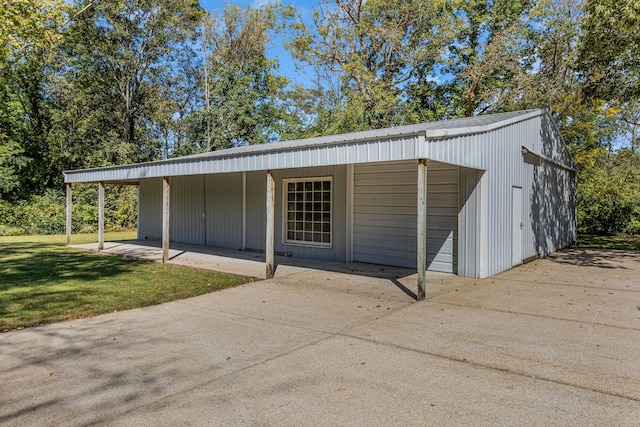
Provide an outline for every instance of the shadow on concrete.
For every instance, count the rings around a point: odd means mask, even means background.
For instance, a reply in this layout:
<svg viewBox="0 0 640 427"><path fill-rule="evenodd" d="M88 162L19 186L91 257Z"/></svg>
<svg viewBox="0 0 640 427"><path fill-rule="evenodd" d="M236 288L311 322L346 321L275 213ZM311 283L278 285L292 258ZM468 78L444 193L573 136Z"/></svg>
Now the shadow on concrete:
<svg viewBox="0 0 640 427"><path fill-rule="evenodd" d="M620 250L604 249L569 248L549 255L548 259L556 263L581 267L593 267L609 269L631 270L623 263L634 263L640 258L640 252Z"/></svg>
<svg viewBox="0 0 640 427"><path fill-rule="evenodd" d="M356 262L343 263L303 259L284 256L276 256L276 275L285 267L317 270L376 278L387 279L409 297L416 299L416 293L405 286L398 280L416 274L416 270L408 268ZM234 261L247 261L261 264L265 262L265 256L263 252L237 250L199 245L171 243L170 248L170 260L174 263L182 264L189 267L210 269L206 267L206 256L221 257ZM110 242L105 253L126 258L160 262L162 255L161 242L148 240ZM241 262L234 262L234 271L227 270L223 272L246 276L255 276L257 271L262 272L262 265L257 268L255 264L244 264L248 268L243 270ZM203 257L196 265L187 260L188 255L197 254ZM221 271L214 268L209 268L215 271Z"/></svg>
<svg viewBox="0 0 640 427"><path fill-rule="evenodd" d="M136 336L135 338L104 334L111 320L105 320L92 324L74 324L73 334L46 328L36 328L29 330L30 334L39 335L41 339L29 339L30 346L8 344L0 340L0 353L6 361L19 361L19 363L3 363L0 369L4 384L19 384L21 375L34 370L43 372L39 395L28 394L27 390L15 389L11 390L0 384L0 393L3 397L3 403L0 407L0 424L15 425L26 415L45 412L50 408L67 408L71 411L81 409L75 415L73 421L77 425L87 425L103 422L110 417L127 411L145 402L165 396L172 389L181 389L181 385L167 380L179 378L185 374L178 368L184 364L179 354L165 356L160 364L151 358L130 358L130 351L135 350L142 354L153 344L153 338ZM90 359L99 360L109 358L110 362L96 363L80 374L69 369L68 361ZM78 385L77 390L68 388L62 393L56 391L59 377L63 382L76 375L82 386ZM59 396L51 399L40 399L46 395ZM120 363L112 362L120 359Z"/></svg>

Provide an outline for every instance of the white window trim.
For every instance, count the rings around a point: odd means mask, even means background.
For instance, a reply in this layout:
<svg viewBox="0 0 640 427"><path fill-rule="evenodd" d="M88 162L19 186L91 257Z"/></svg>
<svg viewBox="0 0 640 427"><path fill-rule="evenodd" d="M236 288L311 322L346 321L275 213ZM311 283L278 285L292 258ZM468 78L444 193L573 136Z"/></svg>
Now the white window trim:
<svg viewBox="0 0 640 427"><path fill-rule="evenodd" d="M334 193L333 176L322 176L320 177L283 178L282 183L282 243L283 245L307 247L326 249L331 249L333 244L334 237L334 214L333 195ZM293 182L316 182L319 181L329 181L331 184L329 204L330 202L330 243L287 240L288 200L288 183Z"/></svg>

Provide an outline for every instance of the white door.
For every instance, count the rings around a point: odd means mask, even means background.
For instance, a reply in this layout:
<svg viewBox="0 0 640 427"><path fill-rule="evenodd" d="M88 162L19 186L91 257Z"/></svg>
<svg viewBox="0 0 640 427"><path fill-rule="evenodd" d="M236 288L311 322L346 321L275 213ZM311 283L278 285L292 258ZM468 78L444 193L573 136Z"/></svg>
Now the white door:
<svg viewBox="0 0 640 427"><path fill-rule="evenodd" d="M520 265L522 262L522 252L523 230L522 205L522 188L518 187L513 187L512 190L512 266Z"/></svg>

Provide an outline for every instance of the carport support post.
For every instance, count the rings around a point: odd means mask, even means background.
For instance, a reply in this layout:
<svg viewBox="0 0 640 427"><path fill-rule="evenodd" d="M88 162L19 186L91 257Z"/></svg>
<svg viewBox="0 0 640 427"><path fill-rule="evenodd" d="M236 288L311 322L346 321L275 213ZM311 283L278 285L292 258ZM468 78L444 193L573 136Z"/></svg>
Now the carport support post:
<svg viewBox="0 0 640 427"><path fill-rule="evenodd" d="M274 208L275 204L275 190L274 171L272 170L268 170L266 176L267 180L266 184L266 244L265 249L266 279L273 278L275 269L274 254L275 217L275 212Z"/></svg>
<svg viewBox="0 0 640 427"><path fill-rule="evenodd" d="M69 182L66 185L66 244L68 247L71 243L72 225L72 186Z"/></svg>
<svg viewBox="0 0 640 427"><path fill-rule="evenodd" d="M163 197L162 220L162 247L163 251L162 260L163 263L169 261L169 248L170 236L169 232L170 218L170 177L163 177Z"/></svg>
<svg viewBox="0 0 640 427"><path fill-rule="evenodd" d="M425 296L426 278L426 256L427 252L426 243L427 231L426 233L427 210L427 164L426 159L419 159L418 168L417 221L417 267L418 287L416 296L418 301L424 300Z"/></svg>
<svg viewBox="0 0 640 427"><path fill-rule="evenodd" d="M105 207L104 200L104 182L98 182L98 197L99 201L98 224L98 250L100 251L104 249L104 211Z"/></svg>

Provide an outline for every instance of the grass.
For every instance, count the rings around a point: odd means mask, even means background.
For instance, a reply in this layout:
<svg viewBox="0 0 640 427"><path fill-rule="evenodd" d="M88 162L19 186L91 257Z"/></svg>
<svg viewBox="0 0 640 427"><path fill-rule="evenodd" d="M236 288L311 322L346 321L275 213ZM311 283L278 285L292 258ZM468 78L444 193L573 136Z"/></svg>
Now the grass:
<svg viewBox="0 0 640 427"><path fill-rule="evenodd" d="M640 235L632 236L609 236L587 235L578 235L577 247L589 248L606 249L633 250L640 251Z"/></svg>
<svg viewBox="0 0 640 427"><path fill-rule="evenodd" d="M61 321L93 316L105 313L152 305L193 296L239 285L254 280L250 278L192 269L181 266L135 261L65 247L65 236L0 236L0 332ZM135 239L135 232L106 233L105 240L122 240ZM97 235L73 235L72 243L85 243L97 241Z"/></svg>

